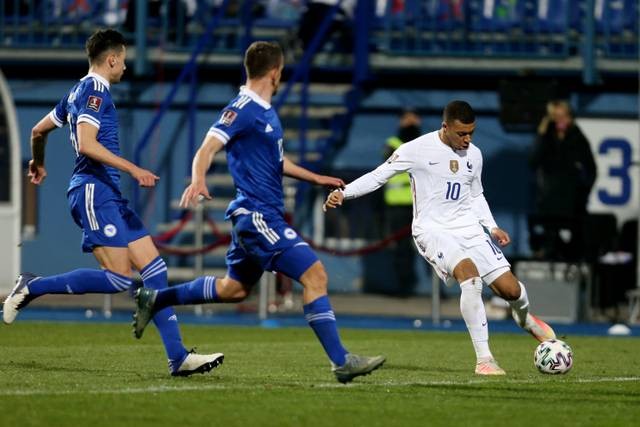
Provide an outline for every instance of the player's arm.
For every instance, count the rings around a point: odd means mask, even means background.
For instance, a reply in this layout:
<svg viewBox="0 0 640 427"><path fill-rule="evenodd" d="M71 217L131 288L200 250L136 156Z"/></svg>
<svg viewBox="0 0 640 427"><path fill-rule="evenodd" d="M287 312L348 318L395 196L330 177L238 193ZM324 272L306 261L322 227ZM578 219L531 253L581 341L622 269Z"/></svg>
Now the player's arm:
<svg viewBox="0 0 640 427"><path fill-rule="evenodd" d="M500 246L506 246L511 242L509 234L498 226L493 216L483 193L471 196L472 209L478 218L480 224L488 230L493 239L497 241Z"/></svg>
<svg viewBox="0 0 640 427"><path fill-rule="evenodd" d="M345 186L345 188L332 191L327 198L323 206L323 210L340 206L345 199L354 199L370 193L383 186L387 181L398 173L405 172L411 167L410 157L404 151L402 146L384 163L374 170L362 176Z"/></svg>
<svg viewBox="0 0 640 427"><path fill-rule="evenodd" d="M207 199L211 199L206 184L206 174L213 160L216 153L223 149L224 143L214 134L208 133L194 157L192 164L192 172L191 183L184 191L180 203L181 207L186 208L190 205L196 205L201 196Z"/></svg>
<svg viewBox="0 0 640 427"><path fill-rule="evenodd" d="M506 246L511 242L509 234L505 231L498 227L487 202L483 192L483 187L481 182L482 162L481 162L472 181L471 188L471 201L472 209L478 219L480 224L488 230L493 239L501 246Z"/></svg>
<svg viewBox="0 0 640 427"><path fill-rule="evenodd" d="M286 157L284 157L283 164L283 171L284 175L290 177L315 184L336 188L342 188L346 185L343 180L339 178L317 174L294 163Z"/></svg>
<svg viewBox="0 0 640 427"><path fill-rule="evenodd" d="M30 178L30 182L37 185L41 184L47 175L45 164L45 149L48 134L57 127L51 118L49 114L47 114L32 128L31 135L31 146L32 158L29 162L28 178Z"/></svg>
<svg viewBox="0 0 640 427"><path fill-rule="evenodd" d="M150 187L154 186L159 177L147 170L141 168L129 161L121 157L114 154L107 149L97 140L98 128L93 125L86 122L81 122L77 124L78 153L86 156L96 161L113 167L129 174L138 181L139 185L145 187Z"/></svg>

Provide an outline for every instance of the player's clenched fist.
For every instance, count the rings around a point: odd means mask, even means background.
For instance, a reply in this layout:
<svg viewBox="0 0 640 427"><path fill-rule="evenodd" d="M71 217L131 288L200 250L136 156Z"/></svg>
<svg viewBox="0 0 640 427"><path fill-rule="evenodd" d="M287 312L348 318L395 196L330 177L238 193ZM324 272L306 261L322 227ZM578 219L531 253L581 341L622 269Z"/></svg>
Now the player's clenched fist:
<svg viewBox="0 0 640 427"><path fill-rule="evenodd" d="M328 196L323 206L323 210L326 212L327 208L335 208L341 205L344 199L344 195L342 190L337 189L337 190L332 191Z"/></svg>
<svg viewBox="0 0 640 427"><path fill-rule="evenodd" d="M205 184L203 183L198 183L194 182L187 187L184 191L180 203L180 207L184 208L188 208L190 206L196 206L198 202L204 199L210 200L212 199Z"/></svg>

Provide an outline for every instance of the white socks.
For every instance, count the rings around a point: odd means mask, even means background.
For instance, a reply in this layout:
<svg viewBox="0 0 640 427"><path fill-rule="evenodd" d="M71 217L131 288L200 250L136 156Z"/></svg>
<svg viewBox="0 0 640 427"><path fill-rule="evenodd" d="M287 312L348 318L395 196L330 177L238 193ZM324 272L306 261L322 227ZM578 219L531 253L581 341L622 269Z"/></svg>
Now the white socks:
<svg viewBox="0 0 640 427"><path fill-rule="evenodd" d="M461 314L469 331L478 361L486 361L493 358L489 348L488 339L488 329L485 309L482 298L482 290L483 284L480 277L475 277L460 283L461 292L460 303Z"/></svg>
<svg viewBox="0 0 640 427"><path fill-rule="evenodd" d="M529 309L529 302L526 290L524 286L521 282L518 282L520 287L521 293L520 297L518 299L511 301L507 301L512 309L512 314L516 322L520 327L524 327L526 323L527 316Z"/></svg>

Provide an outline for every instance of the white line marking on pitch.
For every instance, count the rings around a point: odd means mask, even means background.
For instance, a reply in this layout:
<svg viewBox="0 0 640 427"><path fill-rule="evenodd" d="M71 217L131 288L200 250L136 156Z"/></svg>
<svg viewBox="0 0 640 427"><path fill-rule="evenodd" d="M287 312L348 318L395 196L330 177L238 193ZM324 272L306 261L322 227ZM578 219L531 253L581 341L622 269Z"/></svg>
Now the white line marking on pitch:
<svg viewBox="0 0 640 427"><path fill-rule="evenodd" d="M56 396L61 395L92 394L137 394L218 390L230 390L257 389L262 386L258 384L231 385L223 384L203 384L201 385L173 386L155 386L136 388L72 390L50 390L34 389L12 390L0 390L0 396L21 396L44 395ZM414 381L379 383L353 383L346 386L338 383L304 384L274 384L264 385L264 389L280 389L292 387L309 388L333 388L356 387L381 387L438 386L490 384L506 383L511 384L540 384L544 382L536 379L492 381L481 379L461 381L439 380L431 381ZM559 384L584 383L625 382L635 382L640 381L640 377L602 377L600 378L577 378L559 382ZM550 381L544 384L552 384Z"/></svg>

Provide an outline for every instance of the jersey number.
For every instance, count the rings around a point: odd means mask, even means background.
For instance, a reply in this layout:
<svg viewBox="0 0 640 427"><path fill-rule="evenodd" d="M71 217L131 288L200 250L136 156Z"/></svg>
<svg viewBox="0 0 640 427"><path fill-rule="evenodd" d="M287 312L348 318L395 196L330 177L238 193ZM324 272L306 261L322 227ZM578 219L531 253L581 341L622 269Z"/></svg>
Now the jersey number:
<svg viewBox="0 0 640 427"><path fill-rule="evenodd" d="M461 184L457 182L447 182L447 187L446 194L445 198L448 200L458 200L460 195L461 188Z"/></svg>

